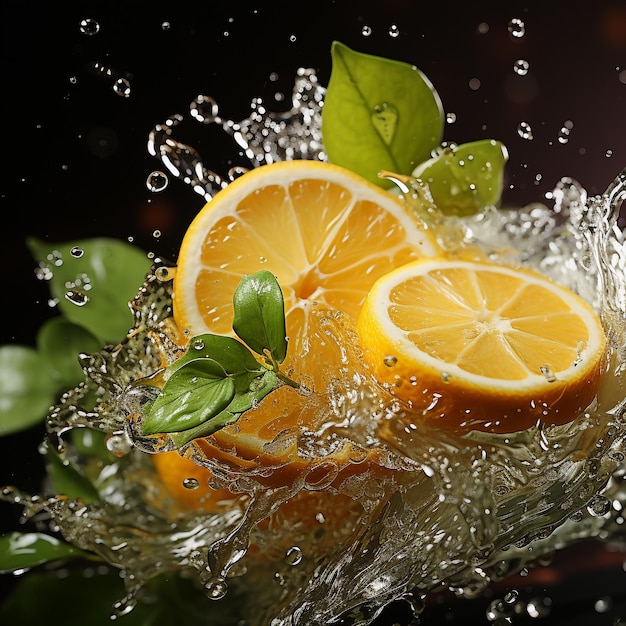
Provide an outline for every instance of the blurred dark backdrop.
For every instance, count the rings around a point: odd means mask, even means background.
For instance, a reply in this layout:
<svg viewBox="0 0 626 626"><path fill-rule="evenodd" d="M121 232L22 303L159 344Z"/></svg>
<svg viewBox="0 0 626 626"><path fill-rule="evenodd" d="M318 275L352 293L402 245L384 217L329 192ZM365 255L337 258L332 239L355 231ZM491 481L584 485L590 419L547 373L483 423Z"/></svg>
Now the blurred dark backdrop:
<svg viewBox="0 0 626 626"><path fill-rule="evenodd" d="M261 96L269 109L287 109L297 68L313 67L324 85L330 76L330 43L336 39L358 50L414 63L430 78L455 122L446 124L444 140L462 142L485 138L502 139L510 153L504 203L521 204L541 199L563 175L577 179L591 194L600 193L626 164L626 4L623 0L468 2L426 2L406 0L320 0L310 3L250 1L146 4L140 9L121 2L52 3L4 0L0 9L2 81L2 164L0 168L0 199L5 270L0 343L33 344L37 326L55 313L48 306L46 285L37 281L24 240L29 234L55 242L98 236L131 237L140 248L174 259L185 228L204 201L181 182L173 180L165 191L155 195L146 188L146 177L161 165L146 149L149 131L174 113L187 114L190 102L200 93L216 98L222 115L239 121L249 115L251 98ZM0 439L0 483L14 482L35 490L42 466L34 448L42 436L37 426L26 433ZM201 153L206 166L221 174L246 161L222 134L198 127L198 133L185 139ZM459 623L473 611L464 605L459 609L442 608L430 623ZM618 612L603 614L592 609L584 624L617 624ZM578 624L579 602L564 621L541 619L541 624ZM131 90L127 98L112 89L116 78L126 79ZM81 20L97 21L98 33L81 33ZM517 131L521 122L531 125L533 140L523 139ZM529 69L523 77L513 70L517 60L527 61ZM523 25L523 37L510 32L511 20L518 20ZM486 623L483 605L477 606L474 623ZM1 507L2 529L11 525L10 514ZM566 143L558 140L563 127L569 130ZM621 584L611 573L604 585ZM94 71L96 64L111 71Z"/></svg>

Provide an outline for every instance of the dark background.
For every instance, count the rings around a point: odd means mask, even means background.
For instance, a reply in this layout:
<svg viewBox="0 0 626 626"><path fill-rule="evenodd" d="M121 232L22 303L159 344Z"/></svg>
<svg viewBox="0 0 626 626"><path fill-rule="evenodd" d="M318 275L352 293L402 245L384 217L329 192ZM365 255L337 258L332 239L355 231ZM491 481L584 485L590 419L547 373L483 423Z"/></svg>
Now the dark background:
<svg viewBox="0 0 626 626"><path fill-rule="evenodd" d="M150 130L176 112L187 116L190 102L200 93L216 98L223 116L239 121L249 115L251 98L261 96L269 109L285 110L289 105L294 76L298 67L313 67L325 86L330 74L330 43L337 39L357 50L413 63L429 77L442 98L445 111L456 115L456 122L446 125L444 140L462 142L485 138L502 139L509 151L504 204L521 204L542 199L563 175L577 179L591 194L601 193L626 163L626 1L431 2L388 0L293 2L223 2L147 4L136 10L131 2L81 2L73 9L54 2L19 2L4 0L1 10L2 109L0 199L4 259L1 343L33 344L38 324L52 316L46 286L34 279L34 264L23 241L29 234L55 243L103 235L132 240L142 249L173 259L187 225L204 200L181 182L172 179L166 191L155 195L145 187L148 174L162 165L145 148ZM557 559L556 576L572 575L565 585L550 586L550 594L564 603L564 611L533 622L544 624L619 624L613 620L626 616L623 596L626 578L620 565L610 567L588 547ZM0 439L0 484L13 483L36 491L42 462L34 451L43 431L37 426L25 433ZM200 152L206 166L223 176L231 166L248 164L221 132L195 124L194 134L182 139ZM485 623L485 599L458 604L449 599L447 606L434 606L426 623ZM621 589L621 602L603 614L594 609L594 599ZM117 77L129 80L130 97L119 97L111 87ZM98 21L99 33L88 37L78 27L86 17ZM576 579L573 572L586 560L601 573ZM524 21L525 36L513 38L507 26L514 17ZM512 69L518 58L531 64L527 76L518 76ZM0 507L0 531L13 523L12 512ZM516 129L524 121L532 127L534 139L522 139ZM559 132L566 122L573 124L567 144L559 143ZM93 70L94 62L111 70L111 75ZM388 34L394 25L400 30L397 38ZM364 26L371 27L371 36L361 34ZM277 101L274 94L284 93L285 101Z"/></svg>

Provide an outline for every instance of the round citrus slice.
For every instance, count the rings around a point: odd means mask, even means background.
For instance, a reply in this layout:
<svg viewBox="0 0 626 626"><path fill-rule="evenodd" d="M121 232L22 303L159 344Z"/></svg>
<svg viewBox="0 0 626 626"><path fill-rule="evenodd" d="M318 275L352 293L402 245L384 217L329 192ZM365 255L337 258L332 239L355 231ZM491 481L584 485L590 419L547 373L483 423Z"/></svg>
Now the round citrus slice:
<svg viewBox="0 0 626 626"><path fill-rule="evenodd" d="M200 211L187 230L180 249L174 281L174 317L179 327L192 335L208 332L230 335L232 320L232 295L241 277L265 269L274 273L283 290L287 317L305 301L318 301L356 317L371 285L381 275L411 260L436 254L438 249L430 233L418 227L418 221L396 197L344 168L316 161L296 160L261 166L246 173L222 190Z"/></svg>
<svg viewBox="0 0 626 626"><path fill-rule="evenodd" d="M264 466L263 478L273 485L279 469L283 485L305 470L310 488L320 488L339 475L344 466L357 473L364 468L353 462L354 452L348 444L320 451L309 445L304 459L298 437L303 428L310 432L329 419L331 406L324 393L346 361L346 347L354 343L336 315L339 310L354 322L373 282L396 267L421 258L441 253L434 237L400 199L344 168L319 161L290 161L266 165L249 171L217 194L194 219L182 242L173 283L174 318L178 327L190 337L204 333L232 334L232 296L242 276L264 269L274 273L283 291L289 347L284 367L316 393L305 395L285 386L277 389L254 409L245 412L237 422L193 443L204 456L238 471L253 472Z"/></svg>
<svg viewBox="0 0 626 626"><path fill-rule="evenodd" d="M378 382L386 386L393 395L405 401L420 418L434 420L443 428L497 432L513 432L525 429L538 422L557 424L571 421L592 402L597 390L606 342L601 322L590 306L576 294L535 272L489 263L440 259L415 262L394 270L377 281L370 292L358 318L357 329L365 359Z"/></svg>

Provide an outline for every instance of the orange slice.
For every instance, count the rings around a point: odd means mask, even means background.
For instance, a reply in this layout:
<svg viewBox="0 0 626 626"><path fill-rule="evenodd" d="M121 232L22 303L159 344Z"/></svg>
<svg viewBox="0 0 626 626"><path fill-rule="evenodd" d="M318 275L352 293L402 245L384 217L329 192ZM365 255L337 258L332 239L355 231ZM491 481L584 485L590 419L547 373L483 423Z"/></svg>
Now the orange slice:
<svg viewBox="0 0 626 626"><path fill-rule="evenodd" d="M511 432L525 429L540 421L550 424L564 423L577 417L592 401L597 391L606 341L601 322L590 306L576 294L535 272L489 263L438 259L412 263L394 270L377 281L370 292L359 316L357 329L366 361L377 380L410 406L418 419L435 420L443 428L479 429L495 432Z"/></svg>
<svg viewBox="0 0 626 626"><path fill-rule="evenodd" d="M299 429L315 430L331 413L324 393L345 358L343 343L353 342L335 315L341 311L354 323L373 281L395 268L414 260L441 253L433 235L400 199L342 167L316 161L289 161L258 167L238 178L206 204L190 225L181 245L173 286L174 319L180 330L190 337L203 333L232 334L232 296L242 276L266 269L274 273L283 290L289 348L284 367L317 393L307 396L286 387L280 388L230 426L193 443L208 458L215 459L235 471L256 472L261 466L267 469L260 478L273 485L288 483L305 470L312 489L331 483L346 466L352 474L363 471L349 445L333 448L330 461L319 451L309 450L305 460L298 445ZM343 336L335 341L333 333Z"/></svg>

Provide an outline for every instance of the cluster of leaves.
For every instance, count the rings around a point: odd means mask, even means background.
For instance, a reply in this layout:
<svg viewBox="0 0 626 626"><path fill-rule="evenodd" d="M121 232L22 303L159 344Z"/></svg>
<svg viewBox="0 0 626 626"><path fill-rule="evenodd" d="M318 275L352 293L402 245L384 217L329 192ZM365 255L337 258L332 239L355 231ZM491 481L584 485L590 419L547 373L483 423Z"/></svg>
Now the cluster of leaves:
<svg viewBox="0 0 626 626"><path fill-rule="evenodd" d="M38 331L35 346L11 344L0 346L0 435L7 435L30 427L42 421L59 393L78 384L84 378L77 355L97 351L108 343L116 344L126 335L132 325L132 316L128 303L135 295L150 267L150 262L145 252L125 242L106 238L97 238L69 243L53 244L31 238L26 242L42 273L47 277L51 296L56 301L58 314L45 322Z"/></svg>

